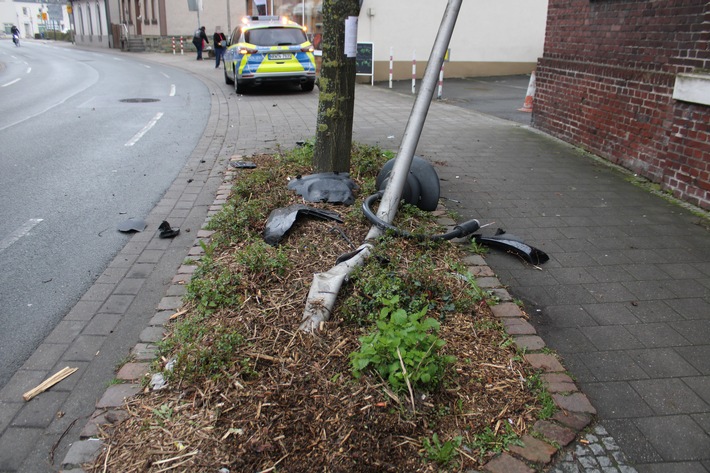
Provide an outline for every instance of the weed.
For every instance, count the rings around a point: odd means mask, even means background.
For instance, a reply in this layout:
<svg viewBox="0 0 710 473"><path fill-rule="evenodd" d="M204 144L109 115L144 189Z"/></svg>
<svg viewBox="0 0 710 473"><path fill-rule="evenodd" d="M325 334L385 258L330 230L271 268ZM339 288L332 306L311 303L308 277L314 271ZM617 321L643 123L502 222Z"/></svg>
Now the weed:
<svg viewBox="0 0 710 473"><path fill-rule="evenodd" d="M422 443L424 448L424 452L428 460L433 461L442 466L446 466L453 460L457 453L457 449L461 446L463 438L461 436L457 436L452 439L442 443L438 437L438 433L434 433L430 441L428 438L422 438Z"/></svg>
<svg viewBox="0 0 710 473"><path fill-rule="evenodd" d="M474 254L478 255L482 255L487 254L488 250L487 247L484 246L475 241L476 240L471 240L471 242L469 246L469 251Z"/></svg>
<svg viewBox="0 0 710 473"><path fill-rule="evenodd" d="M558 409L551 395L545 387L541 378L541 374L538 372L527 377L526 384L527 388L535 395L541 407L538 416L541 419L547 419L552 417Z"/></svg>
<svg viewBox="0 0 710 473"><path fill-rule="evenodd" d="M488 426L480 433L473 436L473 440L469 443L469 447L473 450L478 452L481 459L489 453L496 454L508 449L510 445L522 445L522 443L517 435L508 423L504 423L504 428L500 429L496 432Z"/></svg>
<svg viewBox="0 0 710 473"><path fill-rule="evenodd" d="M360 338L361 346L360 350L351 354L352 373L357 379L365 370L374 370L389 383L395 392L406 392L409 383L413 388L424 390L434 389L441 383L443 374L447 365L456 361L453 356L439 355L438 351L445 345L444 341L436 336L440 323L432 318L423 318L427 312L425 308L415 313L408 313L399 306L399 296L388 299L381 299L382 308L378 318L376 331Z"/></svg>

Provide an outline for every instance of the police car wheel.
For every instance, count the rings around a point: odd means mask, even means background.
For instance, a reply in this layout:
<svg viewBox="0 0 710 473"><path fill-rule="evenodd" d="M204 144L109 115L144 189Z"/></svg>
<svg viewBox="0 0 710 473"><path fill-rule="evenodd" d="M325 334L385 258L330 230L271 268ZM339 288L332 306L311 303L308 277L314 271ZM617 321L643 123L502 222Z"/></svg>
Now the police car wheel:
<svg viewBox="0 0 710 473"><path fill-rule="evenodd" d="M225 66L224 73L225 83L228 85L233 85L234 83L233 79L230 77L228 73L226 67L226 63Z"/></svg>
<svg viewBox="0 0 710 473"><path fill-rule="evenodd" d="M315 81L308 81L301 83L301 88L303 92L309 92L313 90L314 89Z"/></svg>

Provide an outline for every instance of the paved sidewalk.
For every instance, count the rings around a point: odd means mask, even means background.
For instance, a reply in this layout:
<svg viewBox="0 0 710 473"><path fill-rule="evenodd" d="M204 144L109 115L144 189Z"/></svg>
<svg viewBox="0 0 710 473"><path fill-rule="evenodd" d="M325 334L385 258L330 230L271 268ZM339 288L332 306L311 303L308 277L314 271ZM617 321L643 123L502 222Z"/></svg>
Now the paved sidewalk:
<svg viewBox="0 0 710 473"><path fill-rule="evenodd" d="M600 423L561 456L552 471L622 471L657 472L710 472L710 234L697 216L629 183L628 176L596 161L577 150L518 123L496 118L448 103L433 101L417 153L436 163L447 208L458 213L461 221L473 217L519 236L548 253L552 259L537 269L510 255L492 250L485 259L513 295L523 300L530 319L549 347L558 351L566 366L597 409ZM161 202L151 220L158 221L188 201L180 197L196 193L204 203L216 190L225 162L230 156L274 150L314 136L318 94L289 91L269 91L237 97L210 61L195 62L190 55L135 54L130 57L182 68L202 79L213 94L213 115L200 150L195 150L193 165L211 177L203 188L190 190L181 184L170 203ZM55 471L95 406L73 406L73 391L91 383L103 385L112 378L104 361L102 370L93 370L96 360L87 355L85 372L64 390L72 393L59 399L55 392L19 408L5 390L0 395L0 471ZM413 101L413 96L368 85L357 86L353 140L397 150ZM105 291L91 291L91 303L71 312L67 320L92 320L117 286L126 287L142 257L161 258L139 234L127 245L128 269L107 277ZM169 289L169 281L155 281L148 286L156 301ZM61 342L73 347L80 340L68 324ZM15 395L37 383L18 378L13 386ZM172 252L176 261L187 255L187 247L158 250ZM22 425L22 408L42 423ZM156 314L151 310L133 321L147 323ZM14 464L3 463L11 453ZM127 314L135 310L129 306L121 308ZM70 414L56 419L59 410ZM55 451L53 465L47 459Z"/></svg>

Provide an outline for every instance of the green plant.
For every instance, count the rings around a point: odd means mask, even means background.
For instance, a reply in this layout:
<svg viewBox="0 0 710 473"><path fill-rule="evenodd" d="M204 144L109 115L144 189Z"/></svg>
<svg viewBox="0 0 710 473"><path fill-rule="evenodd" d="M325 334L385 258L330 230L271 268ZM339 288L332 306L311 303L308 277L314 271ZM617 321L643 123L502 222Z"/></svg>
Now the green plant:
<svg viewBox="0 0 710 473"><path fill-rule="evenodd" d="M412 314L399 307L399 296L380 300L383 306L379 314L376 331L360 338L361 345L360 350L351 354L352 373L357 379L365 370L373 370L389 383L395 392L404 392L410 387L423 390L434 389L440 384L446 366L455 361L455 357L439 354L439 350L445 345L445 341L436 336L440 323L432 318L425 318L426 308Z"/></svg>
<svg viewBox="0 0 710 473"><path fill-rule="evenodd" d="M469 251L474 254L478 255L482 255L487 254L488 250L485 246L481 245L477 242L475 240L471 240L471 242L469 246Z"/></svg>
<svg viewBox="0 0 710 473"><path fill-rule="evenodd" d="M510 445L522 445L521 441L510 425L506 421L503 428L495 431L488 426L480 433L473 436L473 440L469 443L469 447L473 450L478 452L481 458L490 453L496 454L508 449Z"/></svg>
<svg viewBox="0 0 710 473"><path fill-rule="evenodd" d="M437 433L433 433L431 440L424 438L422 440L422 444L424 448L424 452L428 460L433 461L442 466L449 464L453 459L457 453L457 449L461 446L463 438L461 436L457 436L452 439L442 443L439 439Z"/></svg>
<svg viewBox="0 0 710 473"><path fill-rule="evenodd" d="M547 419L552 417L558 409L551 395L545 386L541 378L541 374L538 372L528 376L526 380L526 386L536 397L541 407L538 416L541 419Z"/></svg>

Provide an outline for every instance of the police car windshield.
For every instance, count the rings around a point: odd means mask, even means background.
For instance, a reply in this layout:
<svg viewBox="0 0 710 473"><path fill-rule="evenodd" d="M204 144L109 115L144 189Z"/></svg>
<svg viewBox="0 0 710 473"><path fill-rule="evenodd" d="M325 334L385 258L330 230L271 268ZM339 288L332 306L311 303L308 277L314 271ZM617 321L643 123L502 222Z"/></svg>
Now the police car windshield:
<svg viewBox="0 0 710 473"><path fill-rule="evenodd" d="M274 27L272 28L257 28L245 31L245 42L259 46L290 45L297 45L307 41L305 34L300 28L294 28Z"/></svg>

